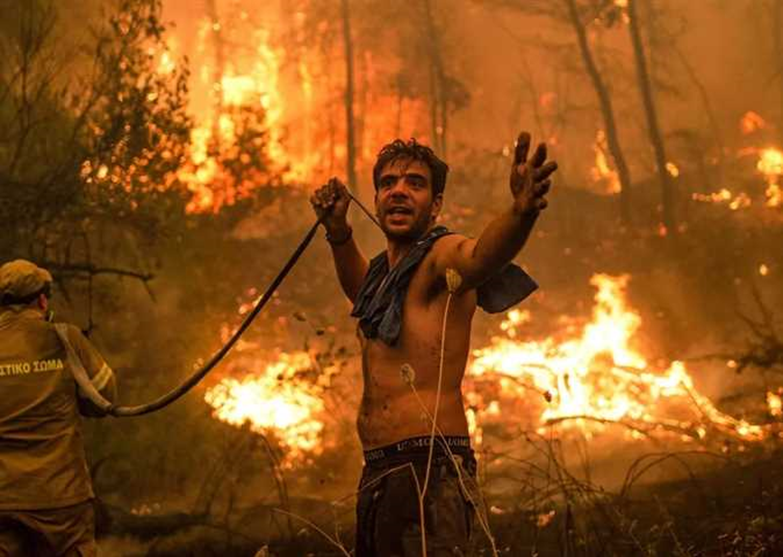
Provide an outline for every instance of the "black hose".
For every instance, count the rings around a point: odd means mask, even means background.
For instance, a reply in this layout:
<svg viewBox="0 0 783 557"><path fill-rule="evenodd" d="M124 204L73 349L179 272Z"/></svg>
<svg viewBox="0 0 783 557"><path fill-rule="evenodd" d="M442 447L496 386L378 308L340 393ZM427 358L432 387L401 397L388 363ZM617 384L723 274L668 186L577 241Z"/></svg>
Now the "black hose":
<svg viewBox="0 0 783 557"><path fill-rule="evenodd" d="M74 373L74 377L81 388L82 394L88 398L94 404L110 415L117 417L128 417L146 414L162 409L180 398L201 381L226 355L247 329L297 262L312 240L325 215L322 215L313 225L284 266L241 324L224 346L204 365L174 389L150 403L136 406L116 406L100 395L92 385L86 373ZM70 352L73 349L66 345Z"/></svg>

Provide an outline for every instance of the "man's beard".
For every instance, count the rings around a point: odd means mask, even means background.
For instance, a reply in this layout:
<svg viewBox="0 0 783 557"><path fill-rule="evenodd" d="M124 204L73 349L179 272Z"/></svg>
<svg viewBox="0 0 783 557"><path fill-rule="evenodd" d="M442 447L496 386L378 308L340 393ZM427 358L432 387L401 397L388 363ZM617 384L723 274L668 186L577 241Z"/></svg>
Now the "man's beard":
<svg viewBox="0 0 783 557"><path fill-rule="evenodd" d="M406 230L402 230L390 229L387 224L387 214L380 220L382 229L387 238L396 240L409 241L414 241L420 239L429 229L432 222L432 214L431 210L422 211Z"/></svg>

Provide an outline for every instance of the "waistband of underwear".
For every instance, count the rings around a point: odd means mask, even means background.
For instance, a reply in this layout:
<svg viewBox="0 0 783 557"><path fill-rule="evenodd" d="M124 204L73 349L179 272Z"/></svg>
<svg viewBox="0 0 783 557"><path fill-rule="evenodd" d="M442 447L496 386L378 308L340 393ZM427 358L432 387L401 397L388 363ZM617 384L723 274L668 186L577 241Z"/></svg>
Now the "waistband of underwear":
<svg viewBox="0 0 783 557"><path fill-rule="evenodd" d="M364 451L364 460L366 464L375 464L380 463L388 459L409 457L414 458L429 455L431 436L420 436L404 439L392 444L370 450ZM439 455L447 454L444 444L450 449L452 453L464 456L472 454L469 436L435 436L434 441L435 445L434 454Z"/></svg>

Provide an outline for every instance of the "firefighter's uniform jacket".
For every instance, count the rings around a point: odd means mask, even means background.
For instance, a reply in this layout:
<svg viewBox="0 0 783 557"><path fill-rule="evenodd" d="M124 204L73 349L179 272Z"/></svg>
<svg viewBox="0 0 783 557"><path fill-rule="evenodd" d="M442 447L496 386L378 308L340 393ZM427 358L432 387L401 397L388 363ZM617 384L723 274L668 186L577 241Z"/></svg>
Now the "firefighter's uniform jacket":
<svg viewBox="0 0 783 557"><path fill-rule="evenodd" d="M84 502L94 497L83 444L80 413L89 414L90 405L79 398L75 381L67 363L66 351L52 324L45 320L41 311L27 307L0 307L0 511L56 509ZM107 398L112 401L116 392L114 374L98 352L76 327L68 325L68 338L94 385Z"/></svg>

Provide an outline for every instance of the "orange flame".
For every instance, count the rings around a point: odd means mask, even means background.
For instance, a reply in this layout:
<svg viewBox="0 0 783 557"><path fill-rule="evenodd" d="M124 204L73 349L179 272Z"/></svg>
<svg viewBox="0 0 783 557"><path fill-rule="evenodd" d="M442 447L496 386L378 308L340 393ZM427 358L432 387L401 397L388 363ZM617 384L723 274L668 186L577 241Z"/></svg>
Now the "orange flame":
<svg viewBox="0 0 783 557"><path fill-rule="evenodd" d="M312 360L308 352L280 353L278 360L263 365L241 381L227 377L206 392L205 401L214 408L213 416L234 426L248 425L252 431L274 436L286 450L285 463L289 465L302 460L306 457L319 454L323 451L322 434L324 427L323 415L325 411L322 386L302 377L301 373L313 368Z"/></svg>
<svg viewBox="0 0 783 557"><path fill-rule="evenodd" d="M783 152L777 148L769 147L760 152L757 167L758 171L764 175L768 185L765 194L767 199L765 204L769 207L777 207L783 205L783 192L779 183L781 175L783 175Z"/></svg>
<svg viewBox="0 0 783 557"><path fill-rule="evenodd" d="M766 121L757 113L753 111L747 111L740 120L740 129L744 135L748 135L756 131L766 127Z"/></svg>
<svg viewBox="0 0 783 557"><path fill-rule="evenodd" d="M731 210L735 210L743 209L750 206L752 202L751 198L744 192L735 194L725 187L717 192L707 194L693 193L691 198L696 201L718 204L726 204Z"/></svg>
<svg viewBox="0 0 783 557"><path fill-rule="evenodd" d="M769 414L774 417L783 417L783 398L778 394L771 392L767 392L767 402L769 410Z"/></svg>
<svg viewBox="0 0 783 557"><path fill-rule="evenodd" d="M484 426L495 421L509 427L507 404L521 404L532 413L533 427L540 432L556 424L564 431L579 431L590 437L605 431L612 423L624 425L631 438L671 434L687 440L712 440L717 434L746 442L765 440L771 435L768 426L757 425L721 412L707 397L699 392L684 363L676 360L666 365L651 365L635 345L635 336L642 322L640 315L628 307L624 294L630 277L595 274L590 281L597 290L591 320L582 326L573 318L561 317L563 336L534 341L517 340L531 318L527 311L511 310L500 327L504 334L491 340L490 346L475 350L467 372L466 396L468 425L477 447L485 442ZM251 358L245 380L226 378L206 392L205 399L216 418L236 426L248 425L251 430L275 437L285 450L284 465L291 467L325 451L323 433L329 418L323 396L329 384L329 372L313 379L311 372L319 367L307 352L281 353L266 363ZM782 408L780 394L767 393L770 415L779 416ZM240 351L257 351L259 346L248 342ZM241 314L250 307L249 303L240 307Z"/></svg>
<svg viewBox="0 0 783 557"><path fill-rule="evenodd" d="M763 428L722 413L703 395L697 391L684 363L674 360L666 369L654 368L631 344L641 323L641 316L627 307L624 292L630 277L595 274L590 282L597 290L592 320L574 337L558 341L553 338L524 342L516 341L510 336L493 338L490 347L474 351L468 374L480 388L482 380L500 385L500 405L506 399L527 400L526 405L536 410L535 427L540 430L547 425L560 423L564 427L579 428L589 436L604 429L608 423L620 423L628 426L634 437L660 430L672 432L691 438L704 438L711 429L745 440L760 440L767 434ZM491 421L491 416L501 414L497 403L493 409L479 410L474 422ZM480 408L481 395L476 392L467 397L472 408ZM544 397L531 401L530 391L539 392Z"/></svg>
<svg viewBox="0 0 783 557"><path fill-rule="evenodd" d="M783 206L783 189L780 184L780 178L783 173L783 151L775 147L760 148L753 146L747 146L738 151L737 156L741 158L748 156L758 157L755 167L758 172L763 175L767 185L764 194L764 206L768 208L775 208ZM692 199L698 201L719 204L726 204L730 209L735 210L747 208L753 203L749 194L745 192L734 193L725 187L717 192L704 194L698 193L692 194ZM743 133L747 135L765 128L767 125L763 118L755 112L749 110L740 121L740 127Z"/></svg>
<svg viewBox="0 0 783 557"><path fill-rule="evenodd" d="M238 132L232 113L241 108L263 110L263 124L266 134L264 141L267 158L284 181L300 180L305 170L301 164L293 164L293 158L283 145L283 130L284 96L281 84L281 53L272 46L270 34L266 29L254 29L251 36L252 56L227 64L223 74L215 81L209 66L205 63L200 69L201 80L209 86L210 96L219 95L220 103L198 113L195 118L196 123L191 135L190 162L177 175L193 196L186 210L190 213L217 212L225 205L230 205L247 196L264 181L257 176L248 176L239 183L221 164L219 155L232 155L237 152ZM216 23L204 19L199 34L202 49ZM246 160L239 159L246 164L250 159L250 155L243 155Z"/></svg>

